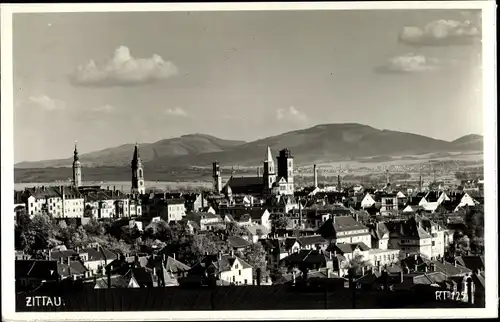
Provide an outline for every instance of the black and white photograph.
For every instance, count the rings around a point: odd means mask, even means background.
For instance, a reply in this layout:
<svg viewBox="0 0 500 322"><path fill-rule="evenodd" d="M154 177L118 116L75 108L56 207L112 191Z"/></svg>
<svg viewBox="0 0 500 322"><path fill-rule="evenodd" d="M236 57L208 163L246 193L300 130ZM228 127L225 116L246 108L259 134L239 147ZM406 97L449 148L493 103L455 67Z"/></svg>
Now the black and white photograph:
<svg viewBox="0 0 500 322"><path fill-rule="evenodd" d="M371 317L498 317L496 116L494 3L489 1L408 3L397 2L345 3L109 4L2 5L2 136L2 306L6 320L197 319L240 319Z"/></svg>

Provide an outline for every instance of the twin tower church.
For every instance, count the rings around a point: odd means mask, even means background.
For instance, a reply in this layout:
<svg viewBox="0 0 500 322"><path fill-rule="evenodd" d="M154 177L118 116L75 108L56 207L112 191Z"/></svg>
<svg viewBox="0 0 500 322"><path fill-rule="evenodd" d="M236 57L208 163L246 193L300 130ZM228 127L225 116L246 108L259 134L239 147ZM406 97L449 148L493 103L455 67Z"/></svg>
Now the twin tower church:
<svg viewBox="0 0 500 322"><path fill-rule="evenodd" d="M232 175L223 186L220 165L217 161L213 163L213 192L217 194L224 194L229 197L234 194L251 195L293 195L294 191L294 182L293 157L288 149L282 149L277 157L277 166L276 168L272 155L271 150L268 146L265 159L263 163L263 175L258 174L256 177L247 177L249 176L235 177L232 172ZM138 145L135 144L131 166L132 171L131 190L132 194L137 195L145 194L145 188L143 164L140 157ZM82 167L80 162L76 142L75 144L73 163L73 185L77 187L82 187Z"/></svg>
<svg viewBox="0 0 500 322"><path fill-rule="evenodd" d="M145 186L143 169L143 165L142 161L140 157L138 145L136 144L134 148L133 156L131 164L132 172L132 181L131 190L132 194L137 195L145 194ZM79 155L76 143L75 144L74 154L72 170L73 168L73 185L77 187L82 187L82 173L81 164L79 160Z"/></svg>

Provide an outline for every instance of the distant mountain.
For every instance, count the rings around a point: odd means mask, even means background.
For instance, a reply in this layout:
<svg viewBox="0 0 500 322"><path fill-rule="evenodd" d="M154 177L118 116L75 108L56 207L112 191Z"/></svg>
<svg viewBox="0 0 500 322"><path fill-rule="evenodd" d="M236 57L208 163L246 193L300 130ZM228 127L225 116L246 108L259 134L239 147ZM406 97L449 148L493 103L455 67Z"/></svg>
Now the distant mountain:
<svg viewBox="0 0 500 322"><path fill-rule="evenodd" d="M243 141L237 141L220 139L213 136L202 134L190 134L175 138L161 140L154 143L143 144L139 144L141 158L145 164L159 158L180 156L187 155L191 156L206 153L210 153L222 151L246 143ZM84 167L113 166L129 166L135 144L126 144L120 146L80 155L80 161ZM72 165L73 157L65 159L31 162L22 162L15 165L16 168L34 168L57 167L66 167Z"/></svg>
<svg viewBox="0 0 500 322"><path fill-rule="evenodd" d="M366 125L349 123L347 124L324 124L301 130L293 131L247 143L245 142L224 140L207 135L199 134L188 135L177 138L164 140L149 144L140 144L140 152L146 167L164 168L173 167L196 166L208 167L216 159L223 166L239 165L243 166L260 165L264 159L267 145L271 147L275 156L280 149L289 148L294 156L297 164L303 164L362 159L375 156L409 156L419 154L457 151L482 150L482 136L469 135L450 142L419 135L396 131L376 129ZM128 166L132 155L133 145L128 144L121 146L87 154L80 156L84 166ZM16 168L33 168L67 166L71 165L72 159L67 159L17 164Z"/></svg>
<svg viewBox="0 0 500 322"><path fill-rule="evenodd" d="M475 134L471 134L459 138L451 142L451 144L455 149L460 150L483 150L484 147L483 142L483 136Z"/></svg>

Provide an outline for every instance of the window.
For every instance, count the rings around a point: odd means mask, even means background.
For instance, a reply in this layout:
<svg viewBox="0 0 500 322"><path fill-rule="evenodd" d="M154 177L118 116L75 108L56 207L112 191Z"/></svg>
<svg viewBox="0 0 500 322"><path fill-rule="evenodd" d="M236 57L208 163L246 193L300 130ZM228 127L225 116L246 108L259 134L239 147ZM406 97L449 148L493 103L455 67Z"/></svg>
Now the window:
<svg viewBox="0 0 500 322"><path fill-rule="evenodd" d="M244 282L245 285L249 284L247 283L247 279L245 279Z"/></svg>
<svg viewBox="0 0 500 322"><path fill-rule="evenodd" d="M234 275L232 279L233 281L234 283L235 281L235 277Z"/></svg>
<svg viewBox="0 0 500 322"><path fill-rule="evenodd" d="M241 270L239 270L239 274L241 277Z"/></svg>
<svg viewBox="0 0 500 322"><path fill-rule="evenodd" d="M235 269L238 269L238 264L235 264Z"/></svg>
<svg viewBox="0 0 500 322"><path fill-rule="evenodd" d="M435 241L432 241L432 246L435 246Z"/></svg>

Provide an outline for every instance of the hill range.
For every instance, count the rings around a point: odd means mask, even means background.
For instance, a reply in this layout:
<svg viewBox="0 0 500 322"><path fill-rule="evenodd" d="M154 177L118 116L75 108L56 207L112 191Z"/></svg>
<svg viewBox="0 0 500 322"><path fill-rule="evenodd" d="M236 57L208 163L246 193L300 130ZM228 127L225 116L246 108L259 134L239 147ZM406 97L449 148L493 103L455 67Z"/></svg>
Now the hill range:
<svg viewBox="0 0 500 322"><path fill-rule="evenodd" d="M305 129L293 131L251 142L227 140L204 134L192 134L151 143L139 144L141 157L146 168L185 167L210 167L212 162L216 160L223 165L236 164L240 166L260 165L265 155L266 147L270 146L275 156L280 149L286 148L290 149L298 165L329 162L362 160L371 157L407 156L431 153L483 151L483 137L475 134L465 136L453 141L446 141L409 133L378 129L365 125L349 123L347 124L324 124ZM134 144L126 144L120 146L79 155L83 167L129 167ZM21 162L15 165L15 169L26 169L64 167L71 167L72 158L31 162Z"/></svg>

